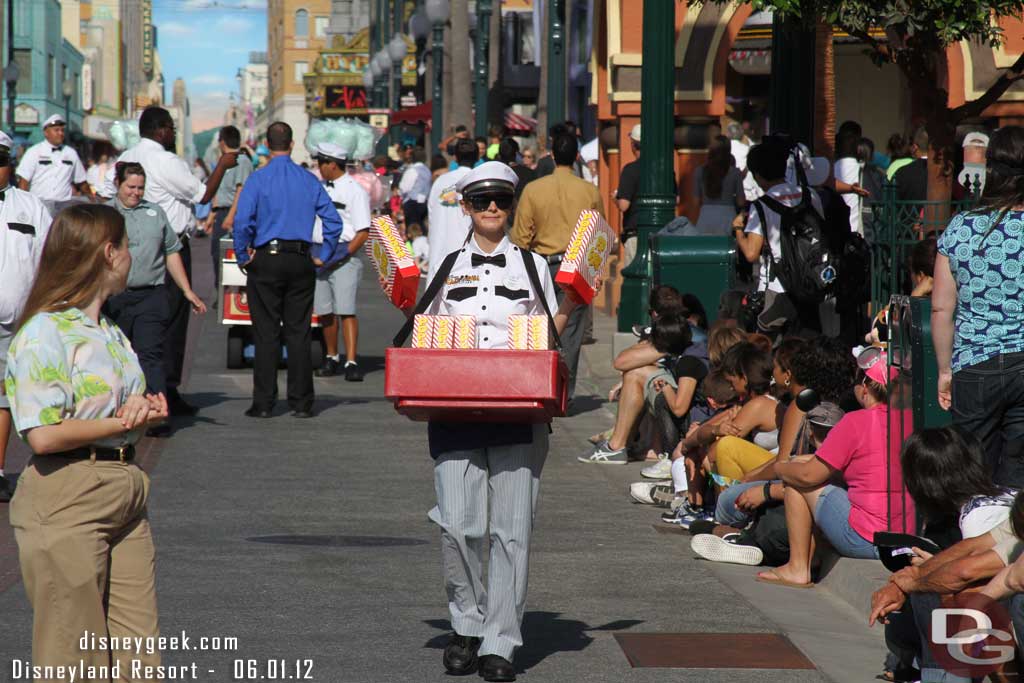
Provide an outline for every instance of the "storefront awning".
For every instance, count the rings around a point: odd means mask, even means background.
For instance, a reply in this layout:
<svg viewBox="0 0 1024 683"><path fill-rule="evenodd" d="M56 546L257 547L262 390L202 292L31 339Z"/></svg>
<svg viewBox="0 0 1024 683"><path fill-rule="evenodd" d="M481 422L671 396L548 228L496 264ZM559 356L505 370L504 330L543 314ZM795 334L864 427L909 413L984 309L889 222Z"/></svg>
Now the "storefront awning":
<svg viewBox="0 0 1024 683"><path fill-rule="evenodd" d="M403 124L428 124L428 128L432 118L432 101L428 101L417 106L393 112L391 119L392 125Z"/></svg>
<svg viewBox="0 0 1024 683"><path fill-rule="evenodd" d="M510 132L531 133L535 130L538 123L536 119L520 114L509 112L504 116L504 125Z"/></svg>

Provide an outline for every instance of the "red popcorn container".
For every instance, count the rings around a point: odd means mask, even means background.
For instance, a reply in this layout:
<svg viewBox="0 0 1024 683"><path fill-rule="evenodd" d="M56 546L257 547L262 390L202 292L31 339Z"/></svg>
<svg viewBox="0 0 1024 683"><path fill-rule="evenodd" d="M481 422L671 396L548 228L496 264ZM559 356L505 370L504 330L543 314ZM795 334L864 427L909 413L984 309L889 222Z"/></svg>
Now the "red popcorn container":
<svg viewBox="0 0 1024 683"><path fill-rule="evenodd" d="M555 277L555 282L564 289L574 294L585 304L590 304L596 293L596 281L603 268L615 239L614 232L607 223L596 210L589 209L581 212L565 253L560 268Z"/></svg>
<svg viewBox="0 0 1024 683"><path fill-rule="evenodd" d="M411 308L415 305L420 276L420 271L414 260L408 253L396 227L390 217L382 216L373 219L365 248L368 256L376 269L381 287L387 297L394 305L403 310Z"/></svg>
<svg viewBox="0 0 1024 683"><path fill-rule="evenodd" d="M529 351L511 350L388 348L385 359L385 396L394 403L397 412L415 421L437 420L455 422L546 423L554 417L564 416L566 411L568 370L557 351Z"/></svg>

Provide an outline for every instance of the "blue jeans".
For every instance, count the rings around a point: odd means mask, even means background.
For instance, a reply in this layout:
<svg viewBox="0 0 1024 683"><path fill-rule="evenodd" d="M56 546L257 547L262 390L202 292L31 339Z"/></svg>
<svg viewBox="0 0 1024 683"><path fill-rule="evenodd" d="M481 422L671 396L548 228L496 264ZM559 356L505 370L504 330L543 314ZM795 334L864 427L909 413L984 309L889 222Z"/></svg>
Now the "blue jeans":
<svg viewBox="0 0 1024 683"><path fill-rule="evenodd" d="M851 508L847 491L834 485L828 485L819 494L814 515L814 522L822 531L830 543L841 556L859 559L879 559L878 549L871 542L865 539L849 525L849 516Z"/></svg>
<svg viewBox="0 0 1024 683"><path fill-rule="evenodd" d="M952 401L951 410L954 423L965 431L976 435L982 442L986 468L998 485L1014 488L1024 487L1024 352L998 356L955 372L952 381Z"/></svg>
<svg viewBox="0 0 1024 683"><path fill-rule="evenodd" d="M722 490L719 494L717 501L715 515L715 521L721 524L741 529L747 526L752 519L752 515L736 507L736 501L743 492L750 489L764 486L764 481L737 483Z"/></svg>

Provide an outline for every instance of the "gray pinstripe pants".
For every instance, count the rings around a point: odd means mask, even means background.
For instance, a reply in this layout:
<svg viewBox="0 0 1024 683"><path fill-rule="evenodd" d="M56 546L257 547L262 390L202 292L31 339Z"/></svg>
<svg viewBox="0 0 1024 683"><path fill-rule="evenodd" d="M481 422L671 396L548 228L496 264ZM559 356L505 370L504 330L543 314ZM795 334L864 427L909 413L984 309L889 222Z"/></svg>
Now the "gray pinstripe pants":
<svg viewBox="0 0 1024 683"><path fill-rule="evenodd" d="M443 571L453 629L460 635L483 638L479 655L495 654L511 661L514 650L522 644L521 626L527 593L530 542L539 488L539 480L548 450L548 427L544 424L535 426L533 444L505 446L445 452L435 462L435 485L438 503L429 513L428 517L442 528ZM485 535L489 530L490 550L486 590L481 579Z"/></svg>

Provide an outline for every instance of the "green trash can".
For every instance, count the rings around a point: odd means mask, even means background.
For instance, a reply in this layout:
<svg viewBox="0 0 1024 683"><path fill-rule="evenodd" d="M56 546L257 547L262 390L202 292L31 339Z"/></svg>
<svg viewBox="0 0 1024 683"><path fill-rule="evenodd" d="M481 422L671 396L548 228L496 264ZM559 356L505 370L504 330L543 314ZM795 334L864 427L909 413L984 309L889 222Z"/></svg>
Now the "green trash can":
<svg viewBox="0 0 1024 683"><path fill-rule="evenodd" d="M707 313L709 324L717 318L721 293L734 287L736 274L736 246L733 237L680 236L654 235L651 239L652 269L652 281L654 286L671 285L682 293L692 293L701 301Z"/></svg>
<svg viewBox="0 0 1024 683"><path fill-rule="evenodd" d="M892 350L890 364L901 369L901 375L910 377L912 415L914 431L928 427L937 427L950 424L951 414L939 407L937 391L938 370L935 352L932 342L930 323L931 309L930 298L895 295L890 298L889 312L890 346Z"/></svg>

